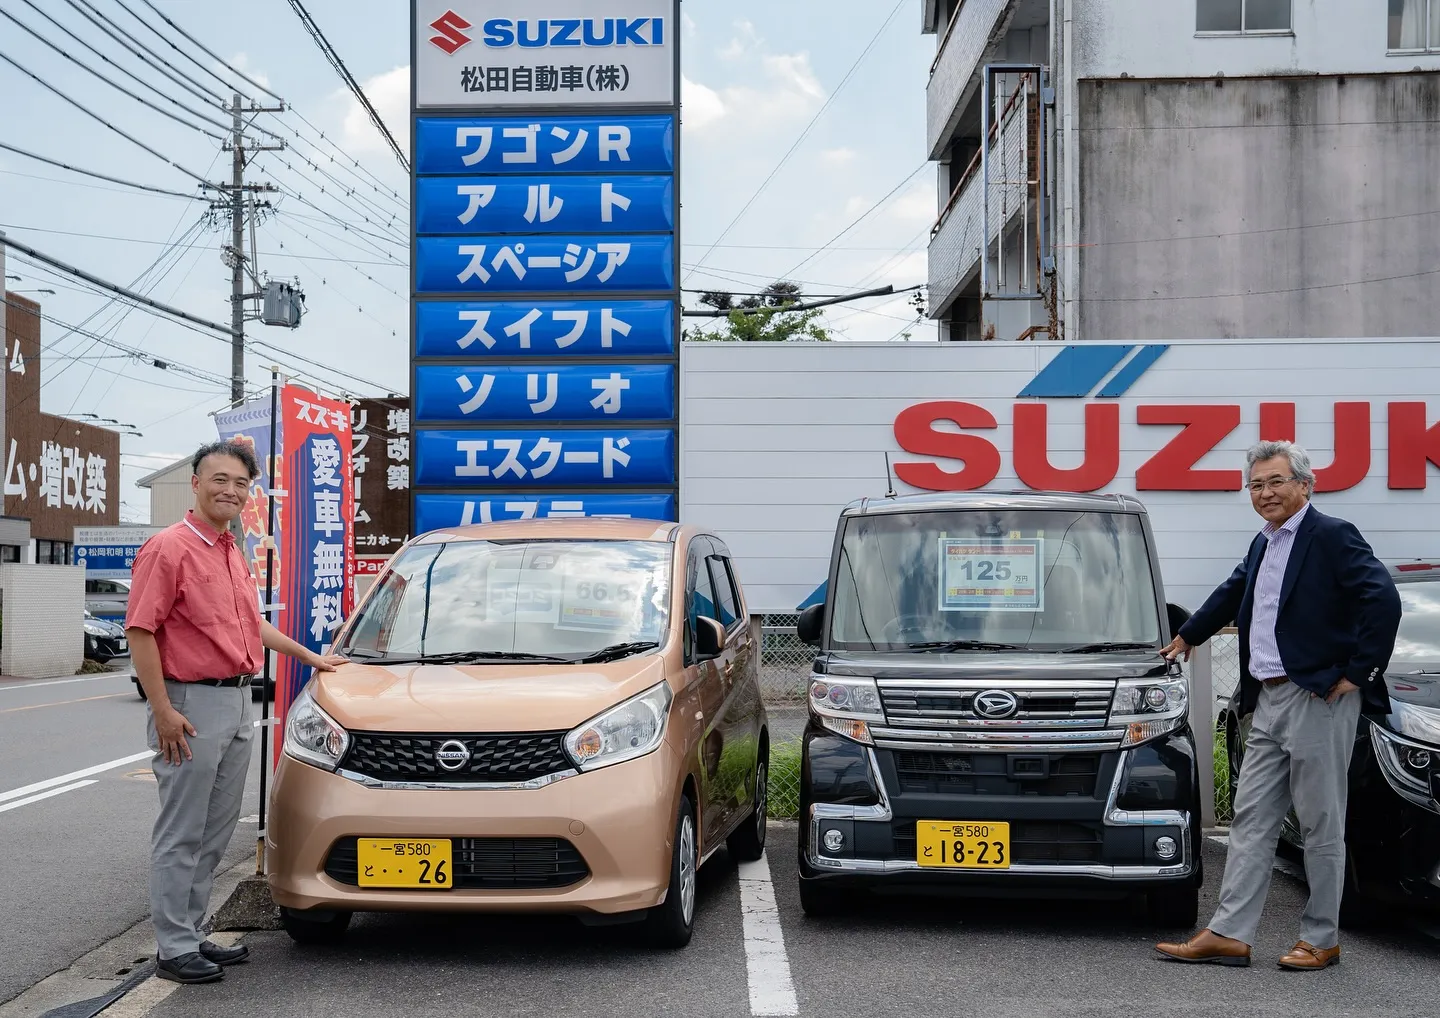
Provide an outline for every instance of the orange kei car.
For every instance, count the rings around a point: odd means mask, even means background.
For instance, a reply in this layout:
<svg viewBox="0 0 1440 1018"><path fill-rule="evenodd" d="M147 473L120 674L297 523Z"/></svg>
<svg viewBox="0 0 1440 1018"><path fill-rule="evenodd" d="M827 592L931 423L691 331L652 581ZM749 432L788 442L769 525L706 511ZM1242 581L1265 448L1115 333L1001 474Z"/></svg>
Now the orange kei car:
<svg viewBox="0 0 1440 1018"><path fill-rule="evenodd" d="M569 912L590 923L641 921L654 943L679 947L690 941L699 865L724 845L742 861L760 858L766 834L768 731L758 680L759 650L729 552L721 540L687 526L617 519L553 519L462 527L419 536L397 553L338 636L335 648L351 662L310 680L289 710L265 834L267 879L289 935L301 943L341 938L354 911Z"/></svg>

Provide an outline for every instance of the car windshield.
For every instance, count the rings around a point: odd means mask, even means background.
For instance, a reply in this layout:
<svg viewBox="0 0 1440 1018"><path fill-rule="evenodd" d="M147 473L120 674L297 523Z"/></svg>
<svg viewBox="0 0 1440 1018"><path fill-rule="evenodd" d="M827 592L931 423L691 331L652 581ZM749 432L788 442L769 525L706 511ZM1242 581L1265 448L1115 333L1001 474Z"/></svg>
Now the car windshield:
<svg viewBox="0 0 1440 1018"><path fill-rule="evenodd" d="M668 621L671 544L616 540L458 540L414 546L401 555L357 614L339 651L356 660L386 661L446 659L453 663L543 659L566 663L597 655L622 656L663 643Z"/></svg>
<svg viewBox="0 0 1440 1018"><path fill-rule="evenodd" d="M1145 536L1139 516L1124 513L988 509L877 514L851 517L845 523L831 613L831 646L838 650L1028 650L1097 653L1130 647L1159 647L1159 612Z"/></svg>
<svg viewBox="0 0 1440 1018"><path fill-rule="evenodd" d="M1397 584L1402 606L1402 615L1388 671L1393 673L1419 670L1440 671L1440 581L1404 582Z"/></svg>

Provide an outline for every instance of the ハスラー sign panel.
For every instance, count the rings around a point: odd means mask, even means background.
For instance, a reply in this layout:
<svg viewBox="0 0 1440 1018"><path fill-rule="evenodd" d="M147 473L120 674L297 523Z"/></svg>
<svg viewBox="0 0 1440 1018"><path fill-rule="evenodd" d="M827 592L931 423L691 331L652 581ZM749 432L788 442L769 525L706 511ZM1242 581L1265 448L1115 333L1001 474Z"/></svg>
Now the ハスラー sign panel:
<svg viewBox="0 0 1440 1018"><path fill-rule="evenodd" d="M677 102L676 55L679 25L674 21L675 0L432 0L415 0L415 102L417 107L509 106L670 105Z"/></svg>
<svg viewBox="0 0 1440 1018"><path fill-rule="evenodd" d="M414 66L412 391L415 419L411 509L417 534L433 524L598 512L674 519L677 510L680 310L678 222L678 0L469 0L452 4L415 0Z"/></svg>
<svg viewBox="0 0 1440 1018"><path fill-rule="evenodd" d="M1243 488L1245 450L1262 438L1293 438L1310 451L1317 478L1316 507L1354 523L1384 561L1440 557L1440 471L1440 339L1217 340L1170 343L684 344L682 512L685 522L717 529L734 552L749 599L759 612L792 612L826 579L837 512L850 500L884 495L888 453L897 491L1044 490L1117 492L1136 495L1149 510L1169 599L1193 610L1231 570L1262 523ZM997 572L1009 570L1017 601L1025 553L1006 557L960 554L951 561L956 598L976 589L1009 600Z"/></svg>

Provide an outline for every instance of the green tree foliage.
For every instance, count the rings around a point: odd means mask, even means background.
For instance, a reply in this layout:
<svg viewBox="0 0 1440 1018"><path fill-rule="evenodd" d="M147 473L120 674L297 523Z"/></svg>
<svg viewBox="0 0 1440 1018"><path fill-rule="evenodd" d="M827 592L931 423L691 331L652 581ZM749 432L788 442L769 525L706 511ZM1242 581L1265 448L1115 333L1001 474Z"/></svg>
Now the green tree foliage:
<svg viewBox="0 0 1440 1018"><path fill-rule="evenodd" d="M723 291L712 291L701 294L701 303L726 314L713 320L718 326L694 327L685 331L685 339L692 341L736 341L743 342L832 341L830 331L817 321L823 316L823 309L789 310L792 306L803 302L803 294L799 285L788 281L776 281L758 295L747 295L737 301L734 294Z"/></svg>

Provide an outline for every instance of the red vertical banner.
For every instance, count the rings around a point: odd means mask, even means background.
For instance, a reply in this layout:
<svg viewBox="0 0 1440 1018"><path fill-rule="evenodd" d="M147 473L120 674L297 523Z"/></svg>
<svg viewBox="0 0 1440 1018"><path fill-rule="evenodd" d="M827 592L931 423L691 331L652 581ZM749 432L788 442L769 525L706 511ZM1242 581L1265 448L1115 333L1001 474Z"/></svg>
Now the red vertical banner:
<svg viewBox="0 0 1440 1018"><path fill-rule="evenodd" d="M299 386L286 384L280 394L282 476L289 482L280 500L279 587L274 598L282 606L274 623L283 634L319 654L327 653L339 628L353 607L353 578L355 573L353 464L350 403L325 398ZM289 708L309 678L312 670L290 657L280 657L275 692L276 731L275 752L277 761Z"/></svg>

